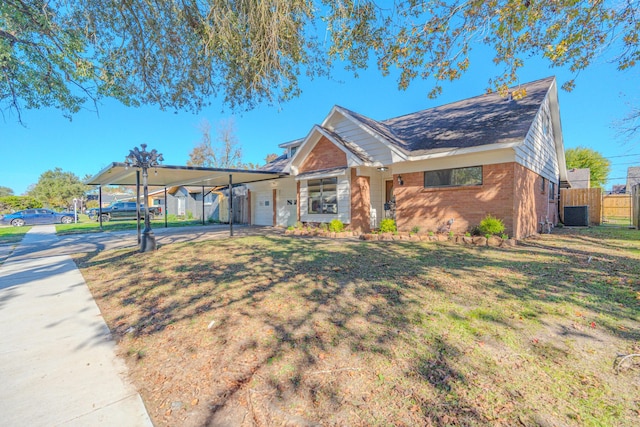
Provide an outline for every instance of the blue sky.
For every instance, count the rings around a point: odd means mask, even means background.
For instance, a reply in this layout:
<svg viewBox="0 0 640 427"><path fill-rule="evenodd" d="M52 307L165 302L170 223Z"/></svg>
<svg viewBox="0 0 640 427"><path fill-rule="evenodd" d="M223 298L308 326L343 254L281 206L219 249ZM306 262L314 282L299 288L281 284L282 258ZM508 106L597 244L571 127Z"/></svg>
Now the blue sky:
<svg viewBox="0 0 640 427"><path fill-rule="evenodd" d="M461 80L446 84L442 95L434 101L426 98L433 81L415 80L406 91L398 91L395 76L382 77L376 67L360 72L358 79L350 73L335 71L333 79L301 80L302 96L277 106L262 106L252 111L233 114L216 99L212 99L212 106L197 114L185 112L161 111L154 107L128 108L112 100L102 100L98 113L83 110L69 121L56 109L23 110L24 127L17 123L17 117L5 113L4 120L0 117L0 145L2 152L0 163L0 186L8 186L20 195L46 171L58 167L82 177L95 174L112 162L123 161L130 149L143 143L163 153L167 165L185 165L191 150L200 140L199 125L204 118L214 124L220 120L233 118L245 162L262 163L267 154L281 152L277 145L306 135L313 125L321 122L335 103L375 119L382 120L484 93L496 70L491 61L491 55L477 51L471 59L471 67ZM640 139L626 142L617 136L616 123L629 112L629 103L640 105L638 70L618 72L613 65L601 61L579 75L576 89L570 93L560 90L559 97L565 149L582 145L595 149L611 160L612 170L607 187L625 182L627 166L640 165ZM565 70L549 68L543 61L533 60L519 73L521 83L555 75L560 85L571 76Z"/></svg>

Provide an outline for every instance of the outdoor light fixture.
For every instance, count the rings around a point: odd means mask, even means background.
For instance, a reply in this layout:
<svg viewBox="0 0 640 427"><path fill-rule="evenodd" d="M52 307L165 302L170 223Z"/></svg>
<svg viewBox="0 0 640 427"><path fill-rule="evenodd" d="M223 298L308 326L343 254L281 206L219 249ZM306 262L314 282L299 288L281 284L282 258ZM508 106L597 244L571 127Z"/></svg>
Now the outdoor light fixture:
<svg viewBox="0 0 640 427"><path fill-rule="evenodd" d="M399 186L403 186L404 184L404 182L401 175L398 175L397 179L398 183Z"/></svg>
<svg viewBox="0 0 640 427"><path fill-rule="evenodd" d="M129 153L125 160L125 168L133 167L142 169L144 200L145 204L144 217L145 228L143 229L140 245L140 252L152 251L156 249L156 244L155 237L151 229L148 204L148 186L147 182L148 174L148 169L151 167L155 168L164 160L162 155L154 149L150 152L146 151L147 144L141 144L141 150L136 147Z"/></svg>
<svg viewBox="0 0 640 427"><path fill-rule="evenodd" d="M379 171L387 171L389 168L385 166L382 166L377 168Z"/></svg>

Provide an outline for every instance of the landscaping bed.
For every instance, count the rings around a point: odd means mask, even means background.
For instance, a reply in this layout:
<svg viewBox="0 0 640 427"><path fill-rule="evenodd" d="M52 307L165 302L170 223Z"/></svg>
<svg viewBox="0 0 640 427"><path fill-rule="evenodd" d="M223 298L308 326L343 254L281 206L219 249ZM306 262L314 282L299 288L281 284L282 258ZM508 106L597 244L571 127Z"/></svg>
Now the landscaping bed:
<svg viewBox="0 0 640 427"><path fill-rule="evenodd" d="M427 240L371 241L262 236L162 246L157 252L140 254L134 249L77 255L76 260L129 367L130 373L156 426L247 425L524 425L601 425L634 426L640 424L640 370L633 357L619 367L620 355L640 353L640 246L638 230L591 229L563 230L522 241L508 250Z"/></svg>

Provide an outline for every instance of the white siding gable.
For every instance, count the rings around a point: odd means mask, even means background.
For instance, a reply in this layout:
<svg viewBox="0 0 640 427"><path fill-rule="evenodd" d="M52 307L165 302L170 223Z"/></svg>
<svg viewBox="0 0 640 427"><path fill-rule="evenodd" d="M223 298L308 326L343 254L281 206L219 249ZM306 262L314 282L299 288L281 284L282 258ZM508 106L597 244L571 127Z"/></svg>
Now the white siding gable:
<svg viewBox="0 0 640 427"><path fill-rule="evenodd" d="M516 147L516 161L536 173L552 181L557 181L559 176L559 168L556 148L554 136L554 128L551 115L552 111L549 104L549 97L547 96L537 114L527 135L523 144Z"/></svg>
<svg viewBox="0 0 640 427"><path fill-rule="evenodd" d="M325 126L338 134L344 139L353 143L361 147L370 157L375 162L379 162L386 165L393 163L392 150L352 120L336 112L330 117Z"/></svg>

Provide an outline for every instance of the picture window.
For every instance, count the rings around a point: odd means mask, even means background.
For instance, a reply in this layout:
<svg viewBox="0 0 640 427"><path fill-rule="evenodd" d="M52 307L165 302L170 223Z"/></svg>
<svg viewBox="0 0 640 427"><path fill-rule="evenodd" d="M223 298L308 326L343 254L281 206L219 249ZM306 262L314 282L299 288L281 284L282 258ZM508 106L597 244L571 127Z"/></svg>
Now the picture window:
<svg viewBox="0 0 640 427"><path fill-rule="evenodd" d="M482 166L474 166L476 167L471 167L426 171L424 177L424 184L425 188L436 187L459 186L463 186L482 185Z"/></svg>

